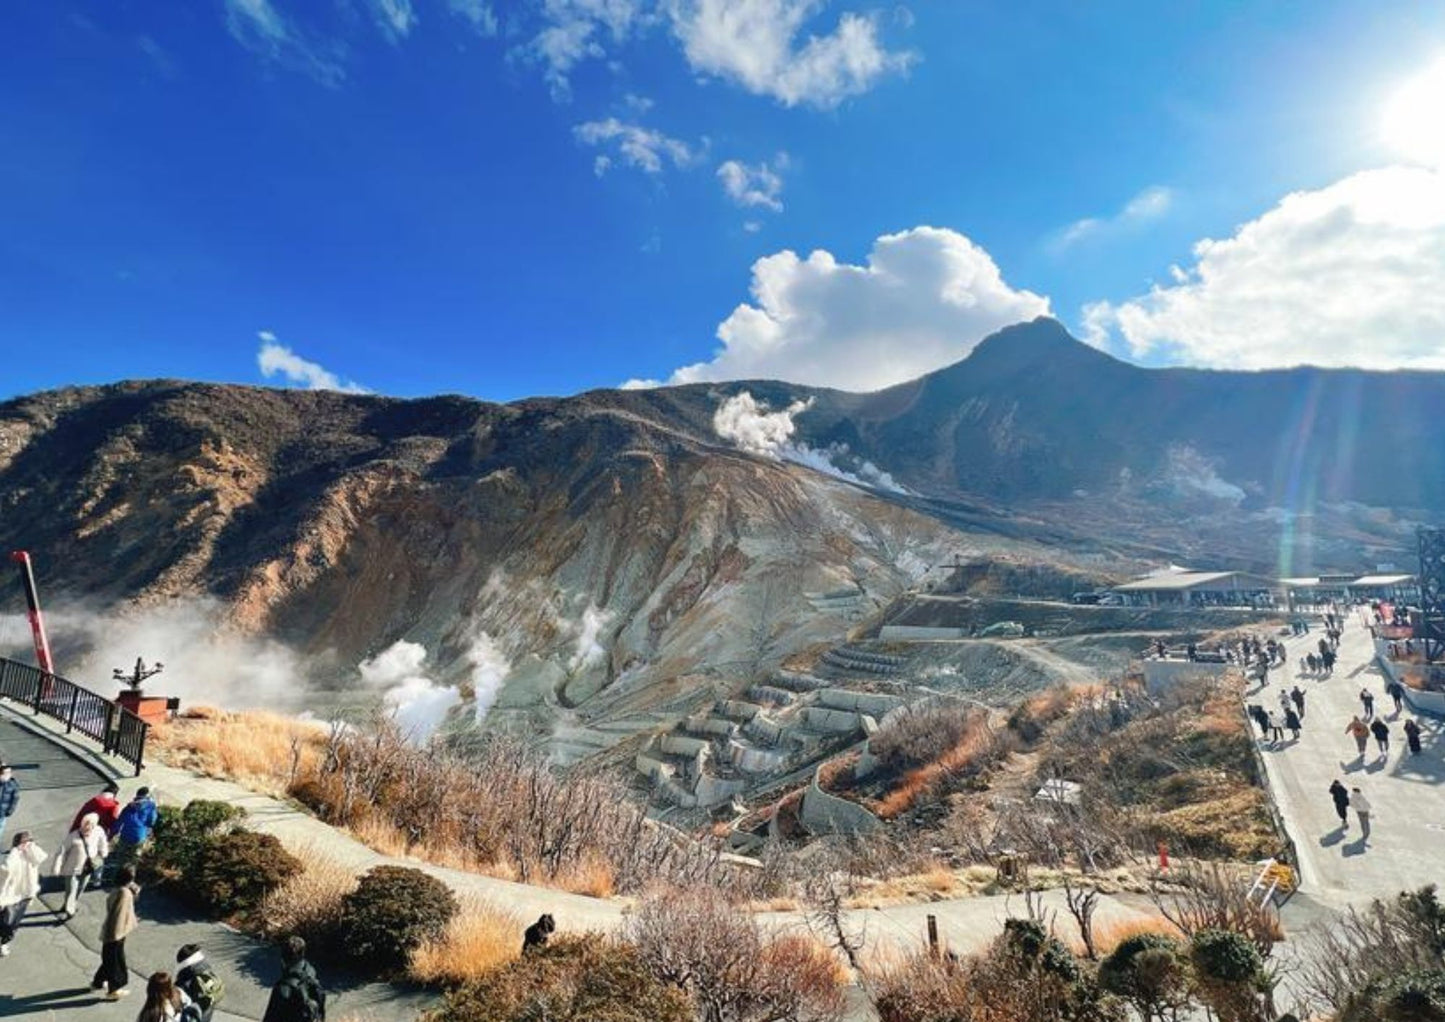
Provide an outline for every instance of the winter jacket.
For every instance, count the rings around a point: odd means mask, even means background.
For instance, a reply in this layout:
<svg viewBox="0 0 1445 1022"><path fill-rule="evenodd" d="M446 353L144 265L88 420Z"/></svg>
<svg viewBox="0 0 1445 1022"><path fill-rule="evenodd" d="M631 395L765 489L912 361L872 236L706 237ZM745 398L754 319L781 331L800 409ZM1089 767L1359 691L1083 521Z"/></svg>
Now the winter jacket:
<svg viewBox="0 0 1445 1022"><path fill-rule="evenodd" d="M323 1022L325 1015L325 993L313 968L307 960L303 959L285 966L281 975L273 989L262 1022Z"/></svg>
<svg viewBox="0 0 1445 1022"><path fill-rule="evenodd" d="M118 887L108 895L106 913L101 932L101 942L108 943L124 940L136 927L138 922L135 910L135 899L140 889L135 885L129 884Z"/></svg>
<svg viewBox="0 0 1445 1022"><path fill-rule="evenodd" d="M0 907L6 907L27 899L38 896L40 888L40 870L47 853L32 841L25 845L13 847L0 862Z"/></svg>
<svg viewBox="0 0 1445 1022"><path fill-rule="evenodd" d="M179 962L175 978L175 984L197 1007L203 1020L210 1019L216 1006L207 992L211 985L202 981L202 977L215 977L215 971L200 950Z"/></svg>
<svg viewBox="0 0 1445 1022"><path fill-rule="evenodd" d="M75 816L70 830L77 831L84 816L90 814L96 815L101 829L108 835L113 831L121 809L114 795L104 792L87 800Z"/></svg>
<svg viewBox="0 0 1445 1022"><path fill-rule="evenodd" d="M78 828L71 831L57 855L53 872L59 876L80 875L87 861L103 860L109 853L109 842L104 830L98 825L92 829L89 838L84 837Z"/></svg>
<svg viewBox="0 0 1445 1022"><path fill-rule="evenodd" d="M1377 719L1370 725L1370 729L1377 740L1384 740L1388 738L1389 734L1389 727L1381 721Z"/></svg>
<svg viewBox="0 0 1445 1022"><path fill-rule="evenodd" d="M1337 781L1332 784L1329 791L1336 807L1341 809L1347 807L1350 802L1350 795L1346 788Z"/></svg>
<svg viewBox="0 0 1445 1022"><path fill-rule="evenodd" d="M0 783L0 819L8 818L13 815L18 805L19 793L19 783L13 777Z"/></svg>
<svg viewBox="0 0 1445 1022"><path fill-rule="evenodd" d="M1351 794L1351 804L1357 812L1367 814L1371 812L1372 806L1366 798L1361 792L1356 792Z"/></svg>
<svg viewBox="0 0 1445 1022"><path fill-rule="evenodd" d="M119 840L135 845L144 843L150 836L158 817L158 808L152 799L148 797L134 799L121 811L115 836Z"/></svg>

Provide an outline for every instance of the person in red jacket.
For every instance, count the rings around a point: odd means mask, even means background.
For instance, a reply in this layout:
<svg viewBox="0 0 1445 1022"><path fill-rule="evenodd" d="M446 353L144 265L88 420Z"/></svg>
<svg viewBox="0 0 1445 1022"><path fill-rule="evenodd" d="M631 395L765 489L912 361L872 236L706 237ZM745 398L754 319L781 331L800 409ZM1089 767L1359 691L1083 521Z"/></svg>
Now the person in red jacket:
<svg viewBox="0 0 1445 1022"><path fill-rule="evenodd" d="M98 818L98 823L108 836L113 835L122 808L118 800L119 788L115 782L108 782L100 793L87 801L76 814L71 830L78 830L81 819L88 814L95 814Z"/></svg>

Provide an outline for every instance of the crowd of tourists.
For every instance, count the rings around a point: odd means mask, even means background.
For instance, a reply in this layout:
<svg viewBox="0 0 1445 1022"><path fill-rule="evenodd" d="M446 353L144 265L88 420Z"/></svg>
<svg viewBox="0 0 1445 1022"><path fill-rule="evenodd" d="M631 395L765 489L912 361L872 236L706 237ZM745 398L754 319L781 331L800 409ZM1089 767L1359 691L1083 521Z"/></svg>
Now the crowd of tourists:
<svg viewBox="0 0 1445 1022"><path fill-rule="evenodd" d="M14 833L0 864L0 957L10 957L21 923L39 901L47 871L54 876L63 895L60 908L51 913L58 926L75 919L81 898L93 890L107 891L100 929L101 961L91 980L91 988L113 1002L130 995L131 974L126 955L126 940L143 924L136 908L143 892L137 881L137 864L148 843L155 839L159 810L147 787L139 787L128 802L121 803L119 786L112 782L78 808L53 857L46 852L26 829ZM209 1022L224 995L226 985L199 945L186 943L176 951L174 968L150 973L137 1022ZM323 1022L326 996L300 937L290 937L281 944L282 974L272 990L263 1022ZM21 803L21 789L12 767L0 762L0 840Z"/></svg>
<svg viewBox="0 0 1445 1022"><path fill-rule="evenodd" d="M1366 685L1358 693L1360 712L1353 715L1343 730L1355 743L1356 763L1363 767L1372 739L1376 750L1375 763L1382 765L1389 758L1392 735L1391 720L1396 721L1405 741L1406 755L1413 757L1423 754L1421 740L1422 730L1418 720L1406 715L1405 690L1397 680L1389 679L1383 691L1394 709L1389 719L1376 712L1376 696ZM1274 748L1284 741L1284 732L1290 732L1290 743L1299 741L1305 726L1306 694L1298 683L1288 688L1282 685L1276 694L1277 709L1265 705L1266 701L1250 703L1246 711L1259 728L1263 740ZM1345 615L1338 606L1331 605L1324 614L1324 633L1311 650L1298 661L1298 676L1324 681L1332 678L1339 644L1345 625ZM1371 831L1372 802L1360 786L1348 787L1337 777L1327 790L1344 830L1349 828L1349 811L1355 811L1363 842L1368 841ZM1372 608L1377 625L1387 620L1377 607ZM1261 679L1260 694L1269 686L1265 679Z"/></svg>

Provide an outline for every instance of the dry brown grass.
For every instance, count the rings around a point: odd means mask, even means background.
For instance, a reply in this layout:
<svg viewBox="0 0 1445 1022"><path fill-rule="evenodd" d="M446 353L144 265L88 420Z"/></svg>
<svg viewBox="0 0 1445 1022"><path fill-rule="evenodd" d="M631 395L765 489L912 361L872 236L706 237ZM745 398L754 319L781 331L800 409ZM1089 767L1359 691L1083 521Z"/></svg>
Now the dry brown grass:
<svg viewBox="0 0 1445 1022"><path fill-rule="evenodd" d="M225 711L199 706L176 719L153 727L146 748L165 764L210 777L233 780L262 793L284 798L293 781L316 770L326 738L325 730L313 723L266 711Z"/></svg>
<svg viewBox="0 0 1445 1022"><path fill-rule="evenodd" d="M441 939L424 943L413 952L408 969L411 978L421 983L454 985L477 979L519 957L525 925L517 916L489 901L480 898L466 900Z"/></svg>
<svg viewBox="0 0 1445 1022"><path fill-rule="evenodd" d="M999 748L999 738L992 731L986 715L981 713L971 717L967 729L957 742L936 758L905 773L899 783L873 807L874 813L884 820L892 820L907 812L926 795L934 793L947 778L969 772L987 758L994 756Z"/></svg>
<svg viewBox="0 0 1445 1022"><path fill-rule="evenodd" d="M565 866L560 872L550 879L549 885L568 892L598 898L610 898L615 892L615 873L611 865L598 855L592 854L576 863Z"/></svg>
<svg viewBox="0 0 1445 1022"><path fill-rule="evenodd" d="M1097 952L1102 957L1110 953L1128 938L1142 934L1157 934L1173 938L1180 938L1182 934L1179 928L1158 913L1126 919L1107 919L1096 922L1094 926L1094 935ZM1085 949L1081 940L1074 938L1067 942L1074 953L1082 955Z"/></svg>
<svg viewBox="0 0 1445 1022"><path fill-rule="evenodd" d="M351 870L312 844L302 844L288 849L302 864L304 870L266 898L257 914L257 920L265 936L277 936L294 933L313 941L324 941L330 936L342 913L342 900L357 887L357 877Z"/></svg>

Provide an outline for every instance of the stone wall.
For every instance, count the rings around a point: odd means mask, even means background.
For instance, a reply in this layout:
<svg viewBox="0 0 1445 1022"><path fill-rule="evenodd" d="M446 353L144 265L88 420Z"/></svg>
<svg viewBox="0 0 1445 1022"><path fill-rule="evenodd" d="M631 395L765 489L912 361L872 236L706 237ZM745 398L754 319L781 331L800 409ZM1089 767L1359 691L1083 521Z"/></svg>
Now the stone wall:
<svg viewBox="0 0 1445 1022"><path fill-rule="evenodd" d="M799 814L801 822L812 834L835 833L866 833L878 828L881 824L878 818L861 805L826 793L818 786L817 771L803 798Z"/></svg>

